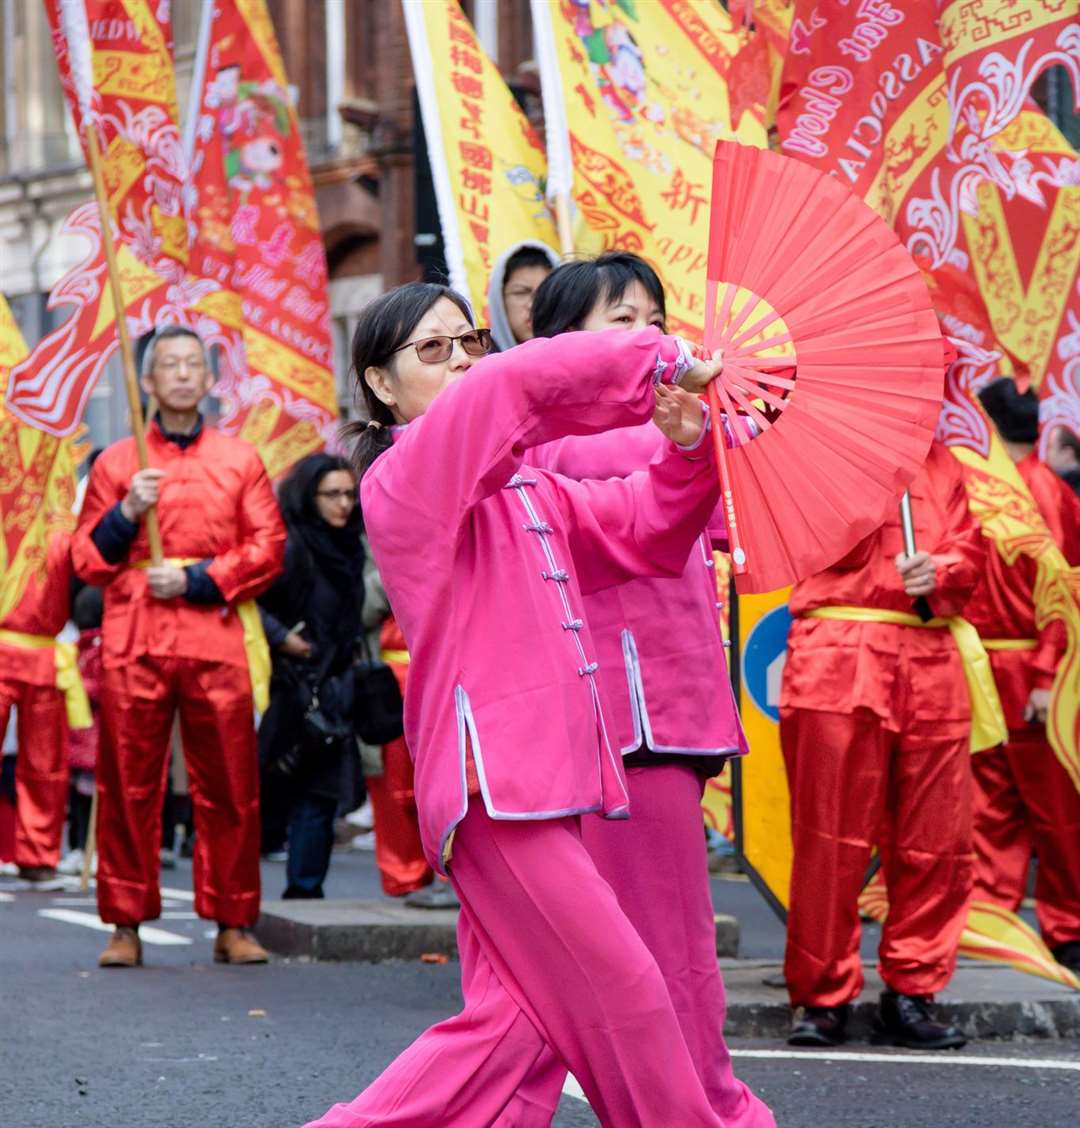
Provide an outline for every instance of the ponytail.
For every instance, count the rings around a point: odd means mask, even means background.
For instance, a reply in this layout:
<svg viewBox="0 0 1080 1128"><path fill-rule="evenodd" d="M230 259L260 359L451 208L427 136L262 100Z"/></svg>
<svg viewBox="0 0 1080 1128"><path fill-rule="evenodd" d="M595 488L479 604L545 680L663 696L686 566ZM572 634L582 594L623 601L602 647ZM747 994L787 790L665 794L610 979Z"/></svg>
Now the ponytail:
<svg viewBox="0 0 1080 1128"><path fill-rule="evenodd" d="M351 463L359 480L378 456L392 445L391 430L394 420L388 408L380 403L378 413L382 418L349 423L341 429L341 436L352 445L350 456Z"/></svg>

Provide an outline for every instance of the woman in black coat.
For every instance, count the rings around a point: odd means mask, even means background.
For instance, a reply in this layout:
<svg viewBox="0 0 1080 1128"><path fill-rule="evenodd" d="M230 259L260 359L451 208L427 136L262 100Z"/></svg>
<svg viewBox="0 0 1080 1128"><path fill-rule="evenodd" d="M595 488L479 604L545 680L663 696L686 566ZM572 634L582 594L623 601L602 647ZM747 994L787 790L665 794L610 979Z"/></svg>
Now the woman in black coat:
<svg viewBox="0 0 1080 1128"><path fill-rule="evenodd" d="M286 898L321 898L334 838L333 823L339 795L343 758L355 749L352 720L354 647L361 630L364 555L355 475L345 458L320 452L300 461L279 489L279 502L288 533L284 572L258 601L273 659L270 705L258 731L262 774L263 852L278 848L287 834L288 848Z"/></svg>

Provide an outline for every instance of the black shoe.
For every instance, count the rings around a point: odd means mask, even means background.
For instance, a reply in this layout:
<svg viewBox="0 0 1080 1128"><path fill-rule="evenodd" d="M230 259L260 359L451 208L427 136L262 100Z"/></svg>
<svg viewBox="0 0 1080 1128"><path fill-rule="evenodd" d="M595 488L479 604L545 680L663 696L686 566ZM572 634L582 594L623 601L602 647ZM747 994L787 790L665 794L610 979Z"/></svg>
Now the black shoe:
<svg viewBox="0 0 1080 1128"><path fill-rule="evenodd" d="M957 1027L934 1021L931 996L912 996L887 991L880 994L879 1016L875 1020L871 1041L875 1044L891 1045L924 1050L959 1048L965 1045L967 1040Z"/></svg>
<svg viewBox="0 0 1080 1128"><path fill-rule="evenodd" d="M823 1007L801 1006L796 1008L791 1032L787 1040L788 1044L796 1046L804 1046L827 1047L841 1045L846 1039L846 1028L850 1007L846 1005L837 1007Z"/></svg>
<svg viewBox="0 0 1080 1128"><path fill-rule="evenodd" d="M1057 962L1080 976L1080 941L1068 941L1052 948L1051 952Z"/></svg>

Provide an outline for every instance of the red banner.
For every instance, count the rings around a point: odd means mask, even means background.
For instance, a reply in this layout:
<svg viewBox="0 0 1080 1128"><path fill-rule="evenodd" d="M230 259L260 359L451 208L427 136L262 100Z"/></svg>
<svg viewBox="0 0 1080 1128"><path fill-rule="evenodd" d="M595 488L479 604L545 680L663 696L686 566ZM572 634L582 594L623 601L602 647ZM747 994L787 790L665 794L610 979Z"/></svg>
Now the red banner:
<svg viewBox="0 0 1080 1128"><path fill-rule="evenodd" d="M184 321L187 306L204 287L184 281L188 242L182 200L186 170L177 125L168 6L141 0L85 0L95 91L94 105L130 329L133 339L161 323ZM70 309L68 318L11 371L6 402L13 415L56 436L70 436L78 427L88 397L117 345L112 299L107 286L99 215L95 204L79 206L65 224L65 232L85 238L87 256L61 279L50 296L49 309ZM82 121L72 85L67 44L59 20L59 0L45 0L62 81L75 121Z"/></svg>
<svg viewBox="0 0 1080 1128"><path fill-rule="evenodd" d="M273 477L300 458L334 439L338 420L330 330L326 263L312 186L295 110L273 28L263 0L217 0L198 93L199 114L192 163L192 272L221 288L198 302L193 312L213 319L224 328L220 380L216 393L225 407L219 425L257 444Z"/></svg>

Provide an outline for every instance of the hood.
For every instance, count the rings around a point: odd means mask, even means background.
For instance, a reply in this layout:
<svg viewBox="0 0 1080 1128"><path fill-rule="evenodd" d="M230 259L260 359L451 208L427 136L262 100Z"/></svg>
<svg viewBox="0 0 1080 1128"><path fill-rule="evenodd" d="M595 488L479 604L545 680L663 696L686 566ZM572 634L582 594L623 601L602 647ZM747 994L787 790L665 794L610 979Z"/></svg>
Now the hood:
<svg viewBox="0 0 1080 1128"><path fill-rule="evenodd" d="M559 254L546 244L538 240L527 239L510 245L499 257L493 267L487 295L492 334L498 349L504 351L515 346L516 342L508 322L502 295L506 265L510 258L518 251L524 248L530 248L539 250L547 255L553 269L558 266L561 260Z"/></svg>

